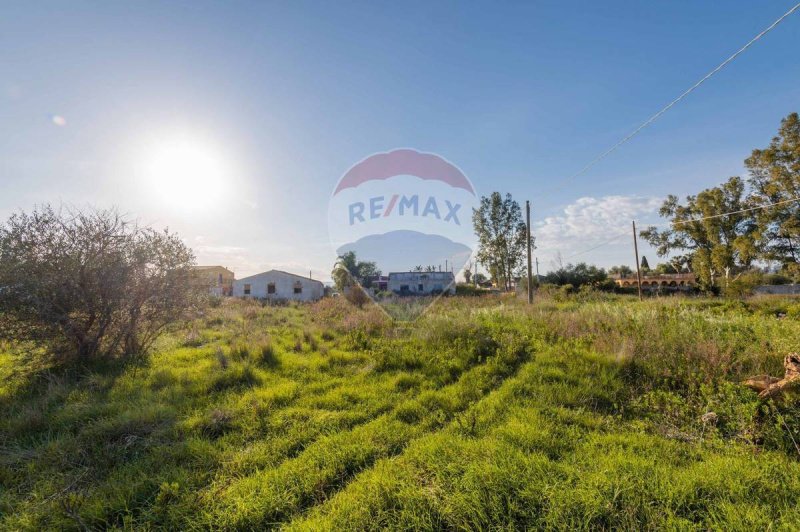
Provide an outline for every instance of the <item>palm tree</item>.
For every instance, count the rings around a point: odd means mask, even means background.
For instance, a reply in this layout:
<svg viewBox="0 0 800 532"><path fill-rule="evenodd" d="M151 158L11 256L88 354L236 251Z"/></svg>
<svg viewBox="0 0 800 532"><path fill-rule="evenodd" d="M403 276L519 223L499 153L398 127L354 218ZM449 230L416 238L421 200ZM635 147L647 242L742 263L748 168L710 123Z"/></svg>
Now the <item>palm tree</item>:
<svg viewBox="0 0 800 532"><path fill-rule="evenodd" d="M355 253L351 251L339 256L336 261L333 269L331 275L337 290L342 291L347 287L352 285L357 278L359 269Z"/></svg>
<svg viewBox="0 0 800 532"><path fill-rule="evenodd" d="M372 262L358 261L355 252L350 251L338 257L331 275L338 290L343 291L345 287L358 283L367 288L371 285L371 281L375 276L379 276L381 272L377 268L376 263Z"/></svg>

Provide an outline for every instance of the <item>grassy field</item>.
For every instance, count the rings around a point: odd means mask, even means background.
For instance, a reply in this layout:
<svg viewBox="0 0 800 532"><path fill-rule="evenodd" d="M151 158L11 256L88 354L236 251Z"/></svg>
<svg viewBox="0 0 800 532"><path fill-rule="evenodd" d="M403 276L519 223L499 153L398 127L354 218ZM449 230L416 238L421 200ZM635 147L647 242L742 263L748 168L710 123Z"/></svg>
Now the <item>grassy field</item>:
<svg viewBox="0 0 800 532"><path fill-rule="evenodd" d="M754 373L782 374L782 356L800 347L800 303L778 299L739 301L666 298L646 301L590 294L561 299L541 299L530 308L513 299L490 297L443 298L420 321L392 324L379 312L349 308L344 301L328 299L311 306L272 307L227 300L163 339L151 356L134 364L97 366L60 371L37 368L6 345L0 352L0 529L296 529L636 529L800 529L800 448L800 411L793 402L764 404L738 382Z"/></svg>

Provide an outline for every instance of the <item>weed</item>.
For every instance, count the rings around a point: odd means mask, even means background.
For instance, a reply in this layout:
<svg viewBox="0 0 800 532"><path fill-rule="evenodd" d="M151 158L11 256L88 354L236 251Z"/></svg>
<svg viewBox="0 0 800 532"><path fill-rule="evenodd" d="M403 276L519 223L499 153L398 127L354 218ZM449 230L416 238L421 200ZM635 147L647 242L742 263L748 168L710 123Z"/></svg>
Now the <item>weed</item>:
<svg viewBox="0 0 800 532"><path fill-rule="evenodd" d="M798 529L800 410L793 400L765 403L738 382L754 373L782 374L782 357L800 345L797 301L764 297L738 301L680 297L645 300L600 293L567 294L542 288L533 306L505 296L440 298L422 319L396 326L367 305L360 309L330 298L310 305L268 305L224 298L197 320L163 338L151 356L139 365L94 366L57 372L29 362L19 347L0 343L0 528L14 530L63 529L247 529L280 528L300 530L373 529ZM389 301L399 316L413 305Z"/></svg>

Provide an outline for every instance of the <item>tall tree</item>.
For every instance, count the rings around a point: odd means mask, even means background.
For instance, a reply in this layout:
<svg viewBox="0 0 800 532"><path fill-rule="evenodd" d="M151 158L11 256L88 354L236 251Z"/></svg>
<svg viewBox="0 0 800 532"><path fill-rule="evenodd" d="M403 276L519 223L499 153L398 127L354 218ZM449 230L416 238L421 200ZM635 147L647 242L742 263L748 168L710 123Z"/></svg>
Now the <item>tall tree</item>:
<svg viewBox="0 0 800 532"><path fill-rule="evenodd" d="M499 192L494 192L488 197L482 197L479 208L473 210L473 225L479 241L477 257L480 262L485 265L497 284L510 291L514 276L522 274L525 270L526 244L527 240L526 227L519 204L507 193L504 199Z"/></svg>
<svg viewBox="0 0 800 532"><path fill-rule="evenodd" d="M678 251L687 252L692 269L704 285L711 285L713 275L719 276L727 267L737 271L746 268L757 258L754 240L755 225L749 213L736 212L747 208L744 183L740 177L732 177L722 185L705 190L694 196L687 196L685 204L681 204L676 196L670 194L659 211L661 216L670 219L670 227L661 231L652 225L640 233L642 237L656 248L658 256L663 257Z"/></svg>
<svg viewBox="0 0 800 532"><path fill-rule="evenodd" d="M754 150L749 158L744 163L749 172L749 183L752 189L751 195L753 206L762 207L755 212L759 247L765 260L772 260L780 262L785 270L797 270L800 259L800 201L791 201L800 197L800 119L797 113L793 113L782 120L778 133L767 148Z"/></svg>
<svg viewBox="0 0 800 532"><path fill-rule="evenodd" d="M642 271L649 271L650 269L649 263L646 257L646 256L643 255L642 257L640 266Z"/></svg>

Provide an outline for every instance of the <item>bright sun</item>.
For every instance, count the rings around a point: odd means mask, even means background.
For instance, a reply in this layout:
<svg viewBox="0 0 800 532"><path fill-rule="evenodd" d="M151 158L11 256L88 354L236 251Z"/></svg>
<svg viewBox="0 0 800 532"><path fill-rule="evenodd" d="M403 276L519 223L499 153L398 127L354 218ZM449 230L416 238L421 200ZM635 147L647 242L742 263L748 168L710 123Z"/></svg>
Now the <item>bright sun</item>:
<svg viewBox="0 0 800 532"><path fill-rule="evenodd" d="M188 212L202 211L219 204L230 184L230 168L223 160L219 151L215 146L192 139L175 139L156 143L148 157L146 171L150 186L156 196L168 206Z"/></svg>

